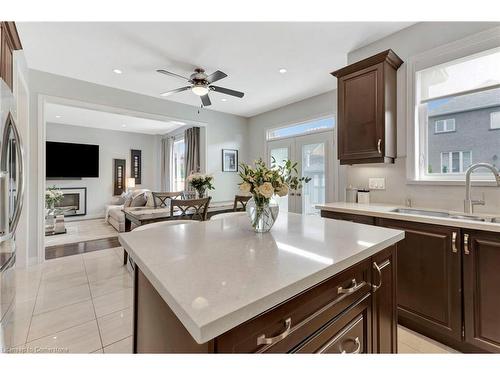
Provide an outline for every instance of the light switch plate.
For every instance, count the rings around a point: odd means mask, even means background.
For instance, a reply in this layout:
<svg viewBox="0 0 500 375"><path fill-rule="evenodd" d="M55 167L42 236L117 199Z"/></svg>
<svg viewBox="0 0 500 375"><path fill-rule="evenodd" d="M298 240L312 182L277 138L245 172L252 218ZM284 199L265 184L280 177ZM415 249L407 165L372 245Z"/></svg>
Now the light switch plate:
<svg viewBox="0 0 500 375"><path fill-rule="evenodd" d="M385 190L385 178L369 178L369 189L374 190Z"/></svg>

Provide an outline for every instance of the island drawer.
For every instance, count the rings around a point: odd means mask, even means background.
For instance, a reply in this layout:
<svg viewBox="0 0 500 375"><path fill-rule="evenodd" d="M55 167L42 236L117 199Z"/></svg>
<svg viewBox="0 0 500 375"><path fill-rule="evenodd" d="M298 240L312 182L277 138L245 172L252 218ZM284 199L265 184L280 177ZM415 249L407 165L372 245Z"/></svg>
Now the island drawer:
<svg viewBox="0 0 500 375"><path fill-rule="evenodd" d="M215 351L223 353L243 353L256 352L285 353L289 352L306 339L318 331L326 324L365 296L370 292L370 261L363 261L313 287L225 333L215 339Z"/></svg>
<svg viewBox="0 0 500 375"><path fill-rule="evenodd" d="M293 351L294 353L335 354L352 354L371 353L371 297L368 293L364 298L336 318L303 344Z"/></svg>

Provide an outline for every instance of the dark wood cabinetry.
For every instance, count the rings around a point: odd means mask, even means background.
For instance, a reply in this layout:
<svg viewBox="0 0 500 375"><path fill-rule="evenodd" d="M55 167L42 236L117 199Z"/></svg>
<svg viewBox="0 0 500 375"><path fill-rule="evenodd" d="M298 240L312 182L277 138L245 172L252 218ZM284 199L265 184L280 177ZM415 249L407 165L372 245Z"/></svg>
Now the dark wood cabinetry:
<svg viewBox="0 0 500 375"><path fill-rule="evenodd" d="M12 91L13 89L13 51L16 50L22 49L18 33L14 22L1 21L0 24L0 76Z"/></svg>
<svg viewBox="0 0 500 375"><path fill-rule="evenodd" d="M397 258L397 296L398 322L403 325L464 352L489 352L500 353L500 294L498 290L500 283L500 273L497 268L500 263L500 234L496 233L421 223L325 211L321 211L322 216L343 220L369 223L371 221L377 225L405 231L405 239L398 243ZM377 332L377 320L373 321L374 352L384 352L377 349L385 344L377 344L375 338L382 339L384 330ZM379 297L375 292L373 296L374 306L372 316L376 319L380 305L376 303ZM390 280L384 280L384 286L389 285Z"/></svg>
<svg viewBox="0 0 500 375"><path fill-rule="evenodd" d="M183 325L143 274L140 269L136 267L134 304L135 308L134 325L134 352L141 353L321 353L397 353L396 332L396 308L395 301L396 285L395 270L396 244L357 264L224 333L205 344L197 344Z"/></svg>
<svg viewBox="0 0 500 375"><path fill-rule="evenodd" d="M336 71L331 74L338 78L338 157L341 164L378 163L384 162L392 163L396 157L396 72L403 61L391 50L387 50L371 57L355 63Z"/></svg>
<svg viewBox="0 0 500 375"><path fill-rule="evenodd" d="M437 333L460 340L462 331L461 294L461 257L458 251L460 238L459 229L434 225L384 219L379 219L378 224L382 226L405 231L405 237L398 248L398 301L399 321L411 328L418 329L415 325L431 329Z"/></svg>
<svg viewBox="0 0 500 375"><path fill-rule="evenodd" d="M466 342L487 351L500 353L500 274L499 270L500 260L500 234L484 232L464 230L463 259L464 269L464 304L465 326L465 338Z"/></svg>
<svg viewBox="0 0 500 375"><path fill-rule="evenodd" d="M381 252L372 258L373 313L372 311L373 351L375 353L397 353L397 301L396 297L397 293L397 253L389 248Z"/></svg>

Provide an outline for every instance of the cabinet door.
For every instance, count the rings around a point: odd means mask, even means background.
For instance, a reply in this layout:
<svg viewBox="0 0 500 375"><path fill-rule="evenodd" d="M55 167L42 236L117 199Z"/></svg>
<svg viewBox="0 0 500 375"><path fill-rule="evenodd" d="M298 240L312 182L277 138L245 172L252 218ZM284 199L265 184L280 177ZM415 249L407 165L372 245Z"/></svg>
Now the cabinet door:
<svg viewBox="0 0 500 375"><path fill-rule="evenodd" d="M464 303L465 325L465 337L466 341L489 352L500 352L500 274L499 270L500 260L500 236L495 233L465 231L463 239L464 261Z"/></svg>
<svg viewBox="0 0 500 375"><path fill-rule="evenodd" d="M384 219L379 219L379 225L405 231L405 239L398 243L397 258L397 287L398 319L400 323L422 333L436 337L445 336L460 340L462 335L461 278L460 229L441 226Z"/></svg>
<svg viewBox="0 0 500 375"><path fill-rule="evenodd" d="M397 246L391 246L372 258L373 263L372 278L372 283L373 293L372 297L373 305L372 322L373 336L373 353L397 353L397 304L396 300L397 284L397 263L396 259L397 253Z"/></svg>
<svg viewBox="0 0 500 375"><path fill-rule="evenodd" d="M345 76L340 78L338 83L339 87L339 125L338 129L339 147L339 158L341 162L345 161L378 157L383 156L384 138L384 105L383 64L378 64L373 66Z"/></svg>

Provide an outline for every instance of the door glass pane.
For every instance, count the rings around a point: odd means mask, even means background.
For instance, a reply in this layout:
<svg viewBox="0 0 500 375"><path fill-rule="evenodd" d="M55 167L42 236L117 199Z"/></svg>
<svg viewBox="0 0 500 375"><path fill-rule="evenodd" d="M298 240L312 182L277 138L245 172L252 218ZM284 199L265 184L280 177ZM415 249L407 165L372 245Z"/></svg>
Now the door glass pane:
<svg viewBox="0 0 500 375"><path fill-rule="evenodd" d="M269 160L270 166L274 161L276 166L282 166L289 157L289 152L288 148L284 147L282 148L272 148L270 151L270 162ZM274 198L278 203L280 207L280 211L284 212L288 212L288 196L283 197L275 196Z"/></svg>
<svg viewBox="0 0 500 375"><path fill-rule="evenodd" d="M320 213L315 207L315 205L325 203L325 194L326 190L325 183L325 143L316 143L302 146L302 176L311 178L311 181L303 186L302 193L302 213L308 215Z"/></svg>

